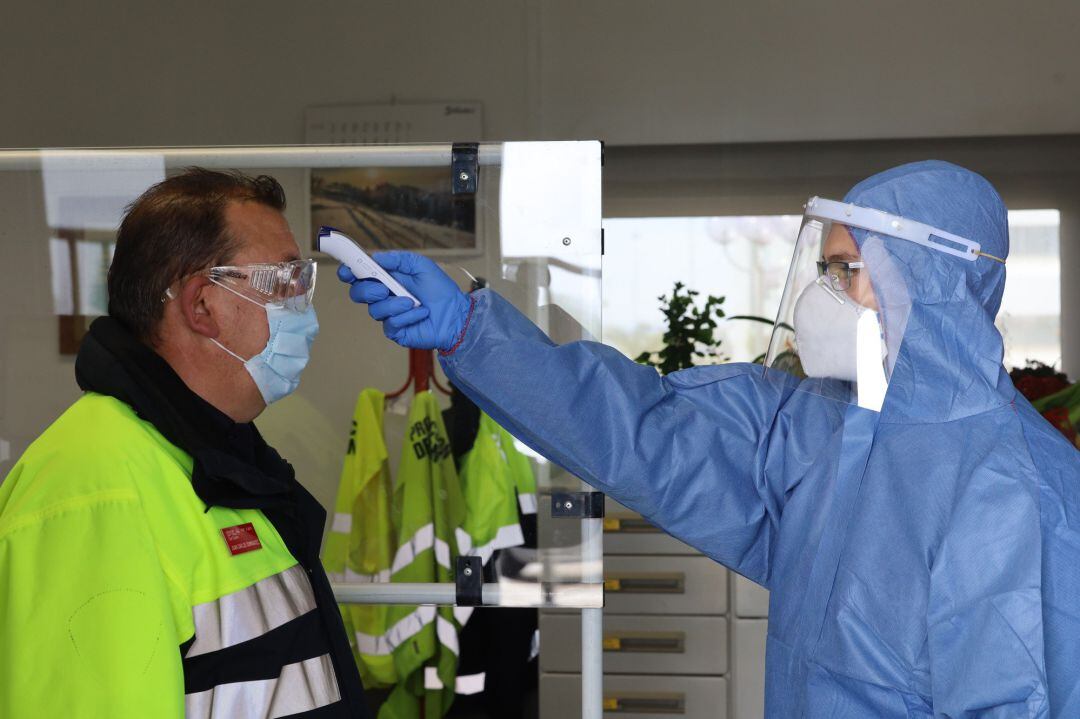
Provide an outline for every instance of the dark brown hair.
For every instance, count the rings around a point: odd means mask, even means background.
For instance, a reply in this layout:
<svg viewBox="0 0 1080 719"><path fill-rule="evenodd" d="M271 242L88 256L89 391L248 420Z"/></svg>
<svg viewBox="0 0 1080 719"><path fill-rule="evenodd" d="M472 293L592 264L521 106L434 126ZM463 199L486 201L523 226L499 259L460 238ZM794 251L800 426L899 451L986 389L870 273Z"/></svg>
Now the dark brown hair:
<svg viewBox="0 0 1080 719"><path fill-rule="evenodd" d="M237 249L237 242L226 227L225 210L229 201L253 201L283 212L285 205L284 191L276 179L266 175L250 177L237 171L225 172L193 167L152 186L128 207L118 232L115 252L108 275L108 314L121 322L140 340L157 341L156 330L163 314L162 296L173 283L191 274L216 265L226 264Z"/></svg>

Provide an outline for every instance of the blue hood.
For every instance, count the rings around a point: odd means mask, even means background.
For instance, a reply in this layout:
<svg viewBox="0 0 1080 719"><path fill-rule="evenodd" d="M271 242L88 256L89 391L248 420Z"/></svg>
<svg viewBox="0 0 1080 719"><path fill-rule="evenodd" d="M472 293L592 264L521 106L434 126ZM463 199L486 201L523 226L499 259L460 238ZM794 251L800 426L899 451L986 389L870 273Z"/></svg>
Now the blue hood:
<svg viewBox="0 0 1080 719"><path fill-rule="evenodd" d="M951 421L983 412L1013 401L1015 391L1002 365L1003 342L994 324L1005 286L1005 265L987 258L969 261L901 239L887 238L883 246L893 278L887 283L870 271L885 316L891 306L906 306L910 300L910 310L882 413L882 421L903 423ZM915 220L980 243L983 252L1005 259L1009 248L1007 209L995 189L980 175L947 162L927 161L898 166L860 182L844 197L846 202ZM863 248L870 234L862 230L854 231L856 242ZM896 286L904 286L908 297L897 297Z"/></svg>

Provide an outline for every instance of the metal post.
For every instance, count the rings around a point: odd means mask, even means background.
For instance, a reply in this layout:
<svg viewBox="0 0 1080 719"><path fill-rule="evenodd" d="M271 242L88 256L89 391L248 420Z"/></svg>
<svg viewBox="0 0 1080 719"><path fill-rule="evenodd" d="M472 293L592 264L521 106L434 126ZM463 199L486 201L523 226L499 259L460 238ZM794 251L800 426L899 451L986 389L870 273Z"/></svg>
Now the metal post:
<svg viewBox="0 0 1080 719"><path fill-rule="evenodd" d="M165 167L181 167L195 165L211 168L255 167L268 169L294 167L304 168L351 167L449 167L452 157L452 145L448 144L397 146L304 146L139 148L85 149L0 150L0 171L42 169L43 162L55 162L67 167L99 172L114 169L130 169L132 162L144 158L160 158ZM501 162L502 144L479 145L478 159L479 165L496 165Z"/></svg>
<svg viewBox="0 0 1080 719"><path fill-rule="evenodd" d="M368 583L360 584L331 582L331 586L336 599L341 603L362 604L378 604L431 605L454 606L456 599L456 586L452 583ZM485 584L482 591L483 605L498 605L500 601L500 586L496 584Z"/></svg>
<svg viewBox="0 0 1080 719"><path fill-rule="evenodd" d="M582 719L602 719L603 709L603 608L598 608L582 609ZM594 583L603 586L603 519L584 519L582 523L582 558L584 569L582 580L585 584Z"/></svg>
<svg viewBox="0 0 1080 719"><path fill-rule="evenodd" d="M523 581L508 581L504 579L497 583L485 583L482 588L482 606L520 607L540 607L546 604L566 608L601 608L603 602L602 585L577 583L564 584ZM456 585L452 583L351 583L331 581L331 587L337 601L341 603L362 604L390 604L456 606Z"/></svg>

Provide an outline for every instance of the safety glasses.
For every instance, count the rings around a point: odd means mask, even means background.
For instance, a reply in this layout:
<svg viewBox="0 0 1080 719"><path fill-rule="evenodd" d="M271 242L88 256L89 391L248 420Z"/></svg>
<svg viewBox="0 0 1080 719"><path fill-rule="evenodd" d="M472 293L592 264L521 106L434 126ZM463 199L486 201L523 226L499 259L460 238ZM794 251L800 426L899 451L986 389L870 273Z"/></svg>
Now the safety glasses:
<svg viewBox="0 0 1080 719"><path fill-rule="evenodd" d="M298 312L304 312L311 304L315 286L317 266L312 258L274 264L256 264L212 267L200 273L212 282L244 299L264 307L281 307Z"/></svg>

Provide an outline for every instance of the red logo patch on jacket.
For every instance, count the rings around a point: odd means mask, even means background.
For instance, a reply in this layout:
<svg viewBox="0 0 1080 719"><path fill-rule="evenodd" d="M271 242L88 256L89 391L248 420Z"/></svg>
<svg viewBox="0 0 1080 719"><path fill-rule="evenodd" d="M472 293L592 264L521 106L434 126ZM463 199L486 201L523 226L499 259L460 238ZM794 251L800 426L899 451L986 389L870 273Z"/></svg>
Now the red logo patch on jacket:
<svg viewBox="0 0 1080 719"><path fill-rule="evenodd" d="M236 555L263 548L261 543L251 522L222 529L225 540L232 555Z"/></svg>

